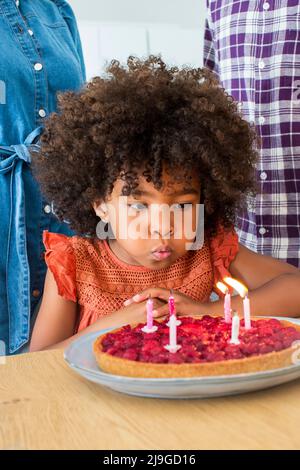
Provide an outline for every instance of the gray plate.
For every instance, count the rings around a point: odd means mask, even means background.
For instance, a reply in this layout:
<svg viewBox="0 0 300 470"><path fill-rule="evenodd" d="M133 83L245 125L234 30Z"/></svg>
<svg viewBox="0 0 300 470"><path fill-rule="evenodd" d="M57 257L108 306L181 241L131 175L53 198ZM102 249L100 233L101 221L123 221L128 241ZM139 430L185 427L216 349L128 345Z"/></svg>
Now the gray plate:
<svg viewBox="0 0 300 470"><path fill-rule="evenodd" d="M292 365L288 367L262 372L224 376L160 379L138 378L127 377L114 375L103 372L98 366L93 354L92 346L97 337L110 331L112 329L106 329L98 332L86 334L73 342L67 347L64 353L65 360L70 367L80 375L87 379L100 385L105 386L115 391L136 396L155 398L184 399L218 397L245 393L264 389L275 386L300 378L300 364ZM300 320L283 318L294 323L300 325Z"/></svg>

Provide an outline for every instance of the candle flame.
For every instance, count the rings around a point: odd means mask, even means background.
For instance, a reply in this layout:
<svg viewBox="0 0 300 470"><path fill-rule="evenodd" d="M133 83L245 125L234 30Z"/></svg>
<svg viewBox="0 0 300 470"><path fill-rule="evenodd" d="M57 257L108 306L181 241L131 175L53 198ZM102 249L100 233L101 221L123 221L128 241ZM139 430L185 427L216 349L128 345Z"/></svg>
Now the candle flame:
<svg viewBox="0 0 300 470"><path fill-rule="evenodd" d="M217 282L216 286L223 294L227 294L229 290L228 291L228 287L222 282L220 281L218 282Z"/></svg>
<svg viewBox="0 0 300 470"><path fill-rule="evenodd" d="M225 277L223 280L223 281L237 291L239 295L243 298L247 297L248 291L247 287L237 280L230 277Z"/></svg>

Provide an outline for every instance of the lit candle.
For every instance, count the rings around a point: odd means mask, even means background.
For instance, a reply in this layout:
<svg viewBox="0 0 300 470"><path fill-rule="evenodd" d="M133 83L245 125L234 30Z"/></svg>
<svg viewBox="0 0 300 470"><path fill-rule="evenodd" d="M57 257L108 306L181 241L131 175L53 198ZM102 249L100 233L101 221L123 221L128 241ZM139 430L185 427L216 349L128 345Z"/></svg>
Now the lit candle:
<svg viewBox="0 0 300 470"><path fill-rule="evenodd" d="M250 306L250 302L248 296L248 289L243 284L233 278L227 277L225 279L224 277L224 282L234 288L243 299L243 305L244 321L245 329L251 329L251 319Z"/></svg>
<svg viewBox="0 0 300 470"><path fill-rule="evenodd" d="M240 344L239 337L240 322L239 317L236 311L234 311L234 315L232 321L231 338L230 343L233 344L237 345Z"/></svg>
<svg viewBox="0 0 300 470"><path fill-rule="evenodd" d="M170 290L170 295L168 300L169 312L169 320L171 316L174 316L176 320L176 324L177 326L181 325L181 321L177 319L175 307L175 300L173 294L173 289ZM167 326L169 326L169 322L168 321Z"/></svg>
<svg viewBox="0 0 300 470"><path fill-rule="evenodd" d="M172 353L176 353L181 347L182 346L177 344L177 330L176 317L175 315L171 315L168 323L169 325L169 344L165 346L165 349Z"/></svg>
<svg viewBox="0 0 300 470"><path fill-rule="evenodd" d="M216 285L219 290L224 294L225 294L224 301L224 318L226 323L231 323L231 297L229 291L229 289L222 282L218 282Z"/></svg>
<svg viewBox="0 0 300 470"><path fill-rule="evenodd" d="M143 332L148 333L152 333L156 331L157 331L158 327L154 325L153 324L153 301L150 294L146 304L147 318L147 323L142 329Z"/></svg>

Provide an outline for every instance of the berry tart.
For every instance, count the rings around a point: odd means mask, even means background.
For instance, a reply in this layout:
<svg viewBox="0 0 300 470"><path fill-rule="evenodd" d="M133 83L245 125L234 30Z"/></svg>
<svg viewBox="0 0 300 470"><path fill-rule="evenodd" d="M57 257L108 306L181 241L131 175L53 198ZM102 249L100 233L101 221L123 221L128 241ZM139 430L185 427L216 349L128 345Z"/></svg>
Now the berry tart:
<svg viewBox="0 0 300 470"><path fill-rule="evenodd" d="M251 329L246 330L242 319L238 345L230 343L231 333L231 325L226 323L221 316L207 316L200 317L180 317L181 325L177 327L177 343L182 347L174 353L168 351L165 347L169 342L169 328L166 320L153 322L159 328L153 333L143 333L142 328L145 324L128 325L110 332L97 338L94 344L94 353L99 366L103 371L117 375L133 377L156 378L164 378L208 376L238 374L269 370L292 365L292 356L295 349L292 344L300 338L300 327L287 321L261 318L252 319Z"/></svg>

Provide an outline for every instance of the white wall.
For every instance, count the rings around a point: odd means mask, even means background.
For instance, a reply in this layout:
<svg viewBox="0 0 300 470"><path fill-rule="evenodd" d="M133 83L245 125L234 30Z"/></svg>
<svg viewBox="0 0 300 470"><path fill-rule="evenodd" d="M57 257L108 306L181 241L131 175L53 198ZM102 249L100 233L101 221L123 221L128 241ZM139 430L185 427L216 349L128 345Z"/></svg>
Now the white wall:
<svg viewBox="0 0 300 470"><path fill-rule="evenodd" d="M115 58L124 62L129 55L137 55L143 58L151 53L156 54L161 53L164 60L171 64L181 65L186 64L196 66L202 66L204 25L205 17L205 0L68 0L76 14L82 39L88 78L103 72L105 63Z"/></svg>
<svg viewBox="0 0 300 470"><path fill-rule="evenodd" d="M200 17L205 14L205 10L206 0L68 0L80 20L93 20L98 21L135 22L164 23L178 24L188 27L198 27Z"/></svg>

